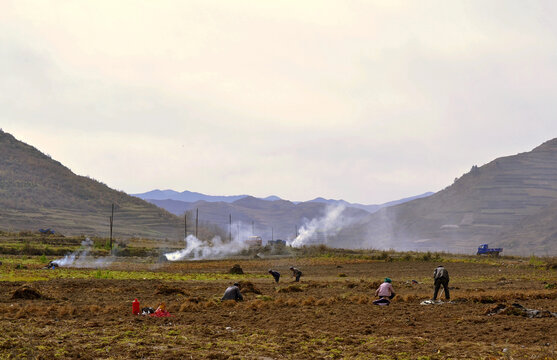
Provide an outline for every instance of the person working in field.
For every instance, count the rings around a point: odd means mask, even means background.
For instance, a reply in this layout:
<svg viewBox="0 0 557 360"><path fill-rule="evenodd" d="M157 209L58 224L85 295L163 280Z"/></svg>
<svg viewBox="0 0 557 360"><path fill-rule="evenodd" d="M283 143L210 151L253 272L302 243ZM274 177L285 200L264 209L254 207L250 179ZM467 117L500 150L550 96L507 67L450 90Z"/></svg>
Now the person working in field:
<svg viewBox="0 0 557 360"><path fill-rule="evenodd" d="M390 304L390 300L394 298L395 294L391 279L387 277L384 281L375 292L375 295L379 297L379 299L374 301L373 300L373 304L378 305L388 305Z"/></svg>
<svg viewBox="0 0 557 360"><path fill-rule="evenodd" d="M290 269L292 272L293 277L295 277L295 282L299 282L300 277L302 276L302 272L298 269L294 267L291 266Z"/></svg>
<svg viewBox="0 0 557 360"><path fill-rule="evenodd" d="M228 300L243 301L243 297L240 291L240 285L237 283L233 284L235 285L230 286L226 289L224 294L221 300Z"/></svg>
<svg viewBox="0 0 557 360"><path fill-rule="evenodd" d="M435 285L433 299L435 301L437 297L440 287L443 286L444 291L446 300L449 301L450 299L450 295L448 286L449 280L449 275L447 270L441 265L434 270L434 287Z"/></svg>
<svg viewBox="0 0 557 360"><path fill-rule="evenodd" d="M271 269L270 268L268 272L273 276L273 277L276 283L278 283L280 278L280 273L278 271Z"/></svg>

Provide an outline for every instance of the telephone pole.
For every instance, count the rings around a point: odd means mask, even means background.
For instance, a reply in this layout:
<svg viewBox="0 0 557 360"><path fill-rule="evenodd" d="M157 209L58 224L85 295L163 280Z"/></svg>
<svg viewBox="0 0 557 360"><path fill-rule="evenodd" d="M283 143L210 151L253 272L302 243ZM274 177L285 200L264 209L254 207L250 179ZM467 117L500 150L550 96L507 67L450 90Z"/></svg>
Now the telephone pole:
<svg viewBox="0 0 557 360"><path fill-rule="evenodd" d="M112 252L112 247L113 243L112 239L113 233L113 228L114 210L114 203L112 203L112 207L110 219L110 249Z"/></svg>
<svg viewBox="0 0 557 360"><path fill-rule="evenodd" d="M198 238L198 208L196 208L196 220L195 233L195 237Z"/></svg>
<svg viewBox="0 0 557 360"><path fill-rule="evenodd" d="M231 236L232 228L232 221L231 214L229 214L229 242L233 241L232 240L232 234Z"/></svg>

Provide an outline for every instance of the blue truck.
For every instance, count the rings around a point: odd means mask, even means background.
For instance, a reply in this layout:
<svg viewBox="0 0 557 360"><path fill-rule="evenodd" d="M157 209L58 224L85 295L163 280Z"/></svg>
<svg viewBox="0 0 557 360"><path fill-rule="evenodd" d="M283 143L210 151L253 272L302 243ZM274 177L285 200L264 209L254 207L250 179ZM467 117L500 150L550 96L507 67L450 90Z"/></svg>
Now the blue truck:
<svg viewBox="0 0 557 360"><path fill-rule="evenodd" d="M477 255L481 255L498 256L503 250L503 248L490 248L489 249L488 244L483 244L479 246L477 251Z"/></svg>

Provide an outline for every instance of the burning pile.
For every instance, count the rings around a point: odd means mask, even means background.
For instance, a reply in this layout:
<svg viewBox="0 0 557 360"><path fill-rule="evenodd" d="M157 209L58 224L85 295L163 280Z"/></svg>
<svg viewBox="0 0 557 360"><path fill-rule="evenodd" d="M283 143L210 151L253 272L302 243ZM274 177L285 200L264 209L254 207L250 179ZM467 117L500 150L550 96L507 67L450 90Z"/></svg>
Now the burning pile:
<svg viewBox="0 0 557 360"><path fill-rule="evenodd" d="M88 237L81 244L81 249L78 250L67 255L60 259L55 260L50 262L48 268L54 269L57 267L79 267L77 268L91 267L96 268L108 266L114 259L111 257L107 257L91 258L89 254L94 244Z"/></svg>

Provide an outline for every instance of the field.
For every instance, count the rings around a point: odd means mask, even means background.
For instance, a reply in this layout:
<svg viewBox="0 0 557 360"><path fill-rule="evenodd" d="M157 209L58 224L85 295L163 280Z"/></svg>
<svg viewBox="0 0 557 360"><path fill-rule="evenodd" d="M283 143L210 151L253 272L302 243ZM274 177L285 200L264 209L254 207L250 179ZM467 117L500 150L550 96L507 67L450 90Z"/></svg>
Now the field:
<svg viewBox="0 0 557 360"><path fill-rule="evenodd" d="M206 261L158 262L156 257L117 257L104 268L70 268L44 269L45 262L54 257L15 255L0 255L0 358L159 359L511 359L557 359L557 317L530 318L511 312L490 316L485 313L499 304L519 303L528 308L557 312L557 271L541 259L502 258L480 260L470 257L439 256L433 260L428 256L391 254L374 257L368 254L318 253L312 255L284 256ZM421 301L432 297L432 271L441 261L450 272L453 304L420 305ZM375 289L386 275L391 278L397 295L389 307L371 305ZM159 318L131 315L131 303L135 297L145 306L155 307L164 301L173 317ZM224 289L235 281L243 282L245 302L220 302ZM292 264L305 272L300 283L293 283L288 270ZM268 268L275 268L283 274L280 283L276 285L267 273ZM31 289L26 294L38 294L42 298L32 299L13 298L23 288ZM245 274L235 275L228 273L234 264L240 264Z"/></svg>

